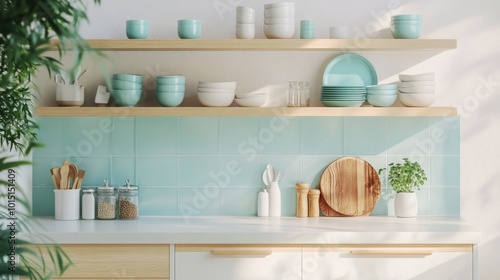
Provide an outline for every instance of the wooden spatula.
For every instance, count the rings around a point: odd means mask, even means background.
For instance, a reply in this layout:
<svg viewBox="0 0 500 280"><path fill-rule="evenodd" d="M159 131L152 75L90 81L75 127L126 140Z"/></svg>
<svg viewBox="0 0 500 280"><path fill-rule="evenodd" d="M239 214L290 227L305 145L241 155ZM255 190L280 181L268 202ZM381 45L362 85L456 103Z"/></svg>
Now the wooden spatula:
<svg viewBox="0 0 500 280"><path fill-rule="evenodd" d="M75 182L76 182L76 186L72 187L75 189L80 189L82 184L85 173L85 170L78 170L78 174L77 178Z"/></svg>
<svg viewBox="0 0 500 280"><path fill-rule="evenodd" d="M51 175L54 185L56 189L60 189L60 183L61 179L60 174L60 168L56 167L57 168L52 168L50 169Z"/></svg>

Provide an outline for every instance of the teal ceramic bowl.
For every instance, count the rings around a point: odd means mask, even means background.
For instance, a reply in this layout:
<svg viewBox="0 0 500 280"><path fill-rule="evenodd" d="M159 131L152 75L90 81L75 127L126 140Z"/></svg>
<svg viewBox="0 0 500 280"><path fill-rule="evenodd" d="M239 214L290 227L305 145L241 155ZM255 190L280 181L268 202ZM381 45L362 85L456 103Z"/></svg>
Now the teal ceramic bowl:
<svg viewBox="0 0 500 280"><path fill-rule="evenodd" d="M367 93L370 90L380 89L389 90L387 89L392 89L396 90L398 88L398 84L396 83L392 83L390 84L386 84L372 85L366 86Z"/></svg>
<svg viewBox="0 0 500 280"><path fill-rule="evenodd" d="M131 82L123 80L113 79L112 80L112 88L120 90L121 89L141 89L142 87L142 83Z"/></svg>
<svg viewBox="0 0 500 280"><path fill-rule="evenodd" d="M111 92L111 94L115 101L118 106L125 107L132 107L136 105L139 101L142 95L142 89L134 90L131 89L127 90L118 90L116 89Z"/></svg>
<svg viewBox="0 0 500 280"><path fill-rule="evenodd" d="M142 75L134 74L114 74L113 77L113 79L126 81L138 83L142 83L143 79L143 77Z"/></svg>
<svg viewBox="0 0 500 280"><path fill-rule="evenodd" d="M201 34L201 21L199 20L179 20L178 23L178 36L182 39L196 39L200 38Z"/></svg>
<svg viewBox="0 0 500 280"><path fill-rule="evenodd" d="M147 20L127 20L126 23L126 33L128 38L131 39L145 39L148 37L149 31L149 24Z"/></svg>
<svg viewBox="0 0 500 280"><path fill-rule="evenodd" d="M396 15L391 17L391 20L417 20L421 21L422 20L422 16L418 14L405 14L403 15Z"/></svg>
<svg viewBox="0 0 500 280"><path fill-rule="evenodd" d="M396 100L397 98L397 94L389 95L380 95L374 94L376 95L371 94L367 94L367 99L368 103L375 107L388 107L392 105Z"/></svg>
<svg viewBox="0 0 500 280"><path fill-rule="evenodd" d="M417 39L420 37L422 29L422 25L420 24L416 24L396 23L398 22L394 23L391 22L391 32L393 37L397 39Z"/></svg>
<svg viewBox="0 0 500 280"><path fill-rule="evenodd" d="M156 98L160 105L166 107L175 107L179 106L182 102L184 98L184 91L180 92L169 92L157 91L156 94Z"/></svg>
<svg viewBox="0 0 500 280"><path fill-rule="evenodd" d="M157 85L184 85L185 83L185 76L179 75L173 75L169 76L157 76L156 81Z"/></svg>
<svg viewBox="0 0 500 280"><path fill-rule="evenodd" d="M185 85L183 84L169 84L165 85L157 84L156 87L156 91L167 92L184 92L185 90Z"/></svg>

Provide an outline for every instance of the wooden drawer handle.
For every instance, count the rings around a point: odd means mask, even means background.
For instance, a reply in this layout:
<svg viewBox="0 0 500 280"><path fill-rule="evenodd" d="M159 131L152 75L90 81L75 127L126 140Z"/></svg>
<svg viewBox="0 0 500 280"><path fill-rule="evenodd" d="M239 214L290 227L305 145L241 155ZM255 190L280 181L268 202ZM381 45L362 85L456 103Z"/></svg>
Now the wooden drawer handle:
<svg viewBox="0 0 500 280"><path fill-rule="evenodd" d="M268 256L272 254L272 249L252 249L240 248L230 249L223 248L219 249L213 249L211 253L215 256L222 257L247 257L262 258Z"/></svg>
<svg viewBox="0 0 500 280"><path fill-rule="evenodd" d="M352 250L351 253L352 255L361 256L367 256L378 257L376 256L385 257L393 256L416 257L423 257L432 255L434 251L427 249L409 249L403 248L405 249L389 248L383 248L379 249L366 249Z"/></svg>

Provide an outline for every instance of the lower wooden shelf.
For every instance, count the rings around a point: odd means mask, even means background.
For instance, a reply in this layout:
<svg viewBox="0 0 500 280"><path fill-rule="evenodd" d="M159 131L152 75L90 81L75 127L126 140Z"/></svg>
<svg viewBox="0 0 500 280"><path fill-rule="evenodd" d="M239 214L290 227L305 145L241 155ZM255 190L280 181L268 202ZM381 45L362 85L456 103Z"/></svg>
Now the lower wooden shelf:
<svg viewBox="0 0 500 280"><path fill-rule="evenodd" d="M289 107L186 107L175 107L171 108L167 107L48 107L38 106L36 109L36 116L115 116L119 117L128 116L232 116L236 117L241 116L288 116L292 117L297 116L366 116L370 117L401 116L411 117L414 116L458 116L457 108L451 107L373 107L369 106L363 107L303 107L299 108Z"/></svg>

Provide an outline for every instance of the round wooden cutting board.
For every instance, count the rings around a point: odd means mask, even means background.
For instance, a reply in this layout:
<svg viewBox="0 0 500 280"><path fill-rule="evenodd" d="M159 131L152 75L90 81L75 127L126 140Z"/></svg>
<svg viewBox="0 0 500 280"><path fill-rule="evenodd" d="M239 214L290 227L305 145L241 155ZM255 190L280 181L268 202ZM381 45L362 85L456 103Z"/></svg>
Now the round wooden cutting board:
<svg viewBox="0 0 500 280"><path fill-rule="evenodd" d="M320 185L321 195L326 203L331 209L339 214L349 216L356 216L369 215L373 210L381 194L381 185L379 177L375 169L369 163L362 159L357 157L343 157L332 162L324 171L320 179Z"/></svg>
<svg viewBox="0 0 500 280"><path fill-rule="evenodd" d="M346 217L346 215L341 214L332 209L326 202L323 197L324 196L320 195L319 200L319 207L324 216L331 217Z"/></svg>

